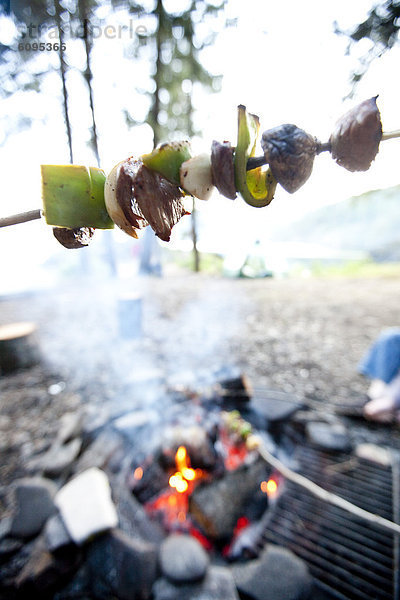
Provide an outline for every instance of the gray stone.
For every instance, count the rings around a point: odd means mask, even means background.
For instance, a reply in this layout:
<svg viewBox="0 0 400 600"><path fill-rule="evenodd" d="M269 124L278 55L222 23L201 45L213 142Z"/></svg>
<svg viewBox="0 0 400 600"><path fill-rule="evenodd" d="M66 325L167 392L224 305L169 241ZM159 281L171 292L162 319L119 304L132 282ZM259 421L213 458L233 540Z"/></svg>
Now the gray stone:
<svg viewBox="0 0 400 600"><path fill-rule="evenodd" d="M82 472L92 467L96 467L102 469L106 468L115 454L123 450L124 443L120 434L116 432L105 429L99 434L93 442L79 458L75 467L75 472L78 473Z"/></svg>
<svg viewBox="0 0 400 600"><path fill-rule="evenodd" d="M83 472L71 480L58 491L55 497L55 501L68 532L76 544L81 544L94 535L116 527L118 523L118 516L111 497L111 491L107 475L102 471L94 467Z"/></svg>
<svg viewBox="0 0 400 600"><path fill-rule="evenodd" d="M322 449L330 451L339 451L346 452L351 450L351 442L347 430L343 424L339 422L335 423L315 422L310 422L306 424L306 434L310 442Z"/></svg>
<svg viewBox="0 0 400 600"><path fill-rule="evenodd" d="M210 567L205 577L201 582L188 584L175 585L166 578L161 578L157 580L153 588L153 600L239 600L239 598L233 577L228 569L223 567ZM287 600L283 596L280 600Z"/></svg>
<svg viewBox="0 0 400 600"><path fill-rule="evenodd" d="M273 423L290 419L298 410L304 406L300 398L292 394L285 393L278 390L267 390L263 396L254 396L251 400L249 408L263 415L268 423Z"/></svg>
<svg viewBox="0 0 400 600"><path fill-rule="evenodd" d="M80 436L82 434L83 426L83 416L81 412L69 412L62 415L60 421L60 425L57 436L57 439L60 444L64 444L69 441Z"/></svg>
<svg viewBox="0 0 400 600"><path fill-rule="evenodd" d="M43 533L47 548L50 552L54 552L59 549L67 546L73 542L59 514L55 514L47 520L44 529Z"/></svg>
<svg viewBox="0 0 400 600"><path fill-rule="evenodd" d="M116 429L126 434L134 434L137 430L149 425L158 421L158 413L154 410L135 410L117 418L114 420L113 425Z"/></svg>
<svg viewBox="0 0 400 600"><path fill-rule="evenodd" d="M12 517L8 516L3 518L0 521L0 540L3 540L2 539L10 534L12 522Z"/></svg>
<svg viewBox="0 0 400 600"><path fill-rule="evenodd" d="M56 512L56 508L53 499L57 490L55 484L49 480L42 478L37 477L33 478L24 478L16 481L14 490L15 500L15 512L13 516L10 531L11 536L26 538L32 537L39 533L49 517Z"/></svg>
<svg viewBox="0 0 400 600"><path fill-rule="evenodd" d="M31 461L30 460L29 468L35 470L40 469L45 476L53 478L68 474L81 449L82 443L80 439L76 438L61 445L57 440L46 453Z"/></svg>
<svg viewBox="0 0 400 600"><path fill-rule="evenodd" d="M305 563L290 551L282 547L272 545L268 545L258 559L249 561L244 564L232 566L232 573L239 593L249 600L292 600L305 600L309 598L312 590L312 578Z"/></svg>
<svg viewBox="0 0 400 600"><path fill-rule="evenodd" d="M183 535L175 534L169 536L162 544L160 548L160 564L162 573L171 581L177 583L187 583L201 580L205 575L210 562L209 557L198 540L188 535Z"/></svg>
<svg viewBox="0 0 400 600"><path fill-rule="evenodd" d="M157 551L156 546L140 540L130 538L119 530L114 530L92 541L88 548L87 559L92 581L92 592L95 598L107 600L114 597L122 600L140 600L148 598L157 575Z"/></svg>

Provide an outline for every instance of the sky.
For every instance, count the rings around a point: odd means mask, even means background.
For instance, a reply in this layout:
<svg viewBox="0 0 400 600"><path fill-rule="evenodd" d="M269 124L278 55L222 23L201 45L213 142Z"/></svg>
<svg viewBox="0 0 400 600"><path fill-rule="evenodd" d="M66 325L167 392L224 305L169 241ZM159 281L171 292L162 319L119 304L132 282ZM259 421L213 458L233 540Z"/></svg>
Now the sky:
<svg viewBox="0 0 400 600"><path fill-rule="evenodd" d="M346 54L347 39L334 33L334 21L344 30L363 20L372 4L371 0L323 2L312 0L278 2L267 0L228 0L225 17L235 23L226 29L222 27L222 17L215 24L217 32L215 44L202 52L203 63L211 72L223 74L221 91L216 94L205 93L196 85L193 90L193 100L196 110L196 122L203 134L192 142L194 152L208 151L213 139L236 141L237 105L245 104L249 111L260 115L261 130L292 122L323 141L328 139L336 120L351 107L365 99L378 94L384 132L400 128L398 70L400 48L395 48L372 65L351 99L344 99L350 90L350 75L366 46ZM400 140L382 142L379 154L367 173L350 173L335 164L327 152L316 158L310 180L292 196L279 187L272 205L263 209L249 208L240 198L233 202L214 194L208 202L198 202L203 228L203 241L222 251L236 244L247 248L256 238L267 239L273 230L315 209L372 190L399 184L398 153ZM30 127L10 135L0 148L0 167L3 182L0 206L0 217L40 207L40 164L69 162L65 132L59 105L60 83L57 73L53 72L46 77L42 93L19 94L1 102L1 111L10 123L19 114L29 114L33 120ZM145 114L149 99L135 90L148 86L148 67L146 61L138 62L124 56L127 32L119 39L110 39L103 35L96 40L93 65L95 108L98 125L102 166L107 173L112 166L129 155L147 153L152 147L151 129L145 125L128 130L120 110L122 98L132 97L131 113L139 119ZM16 272L24 266L43 262L65 250L55 245L50 229L42 221L0 230L0 274L4 279L5 263ZM68 81L74 136L75 164L95 164L88 146L89 105L81 102L86 91L77 72L71 71ZM81 42L69 39L67 50L71 63L78 67L84 66ZM127 15L121 12L116 15L104 14L106 24L127 24ZM3 18L0 22L0 41L7 41L14 31ZM141 15L132 25L152 27L146 15ZM186 0L169 0L165 3L175 9L186 6ZM206 24L199 24L199 36L207 28ZM51 61L57 68L57 60L54 54Z"/></svg>

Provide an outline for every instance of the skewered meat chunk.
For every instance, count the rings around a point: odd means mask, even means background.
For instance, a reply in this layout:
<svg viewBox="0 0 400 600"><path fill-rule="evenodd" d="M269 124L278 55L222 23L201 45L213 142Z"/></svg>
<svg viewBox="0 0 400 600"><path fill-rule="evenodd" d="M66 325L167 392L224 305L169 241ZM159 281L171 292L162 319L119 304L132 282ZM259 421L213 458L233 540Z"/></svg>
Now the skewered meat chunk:
<svg viewBox="0 0 400 600"><path fill-rule="evenodd" d="M229 141L225 141L221 143L215 140L212 142L211 153L211 161L212 179L213 183L220 193L226 197L232 200L236 198L236 191L234 167L233 154L233 149Z"/></svg>
<svg viewBox="0 0 400 600"><path fill-rule="evenodd" d="M72 229L57 227L53 227L53 233L54 237L67 249L79 249L88 246L94 234L95 229L88 227L84 227Z"/></svg>
<svg viewBox="0 0 400 600"><path fill-rule="evenodd" d="M352 172L357 171L367 171L375 158L378 152L380 142L382 138L382 127L380 113L377 107L376 102L377 96L364 101L349 111L339 119L331 136L330 141L332 157L341 166Z"/></svg>
<svg viewBox="0 0 400 600"><path fill-rule="evenodd" d="M141 160L130 158L120 164L116 182L116 202L121 209L126 219L134 229L141 228L150 225L158 237L164 241L169 241L172 228L186 212L182 202L182 193L179 187L145 166Z"/></svg>

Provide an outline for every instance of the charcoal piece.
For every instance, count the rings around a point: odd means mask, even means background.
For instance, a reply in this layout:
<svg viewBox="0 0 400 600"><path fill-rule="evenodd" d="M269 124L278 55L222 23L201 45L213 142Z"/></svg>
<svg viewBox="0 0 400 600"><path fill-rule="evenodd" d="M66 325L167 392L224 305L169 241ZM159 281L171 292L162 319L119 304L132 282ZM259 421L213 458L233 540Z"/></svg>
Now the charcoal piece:
<svg viewBox="0 0 400 600"><path fill-rule="evenodd" d="M319 422L318 421L306 423L306 433L310 442L318 447L329 451L346 452L351 450L351 442L346 428L341 422L331 423Z"/></svg>
<svg viewBox="0 0 400 600"><path fill-rule="evenodd" d="M57 489L53 482L44 478L36 477L34 478L24 478L16 481L14 490L15 502L15 511L12 522L10 532L11 536L26 538L32 537L39 533L49 517L56 512L56 508L53 499Z"/></svg>
<svg viewBox="0 0 400 600"><path fill-rule="evenodd" d="M54 594L52 600L93 600L93 596L91 594L91 590L89 570L87 565L85 562L76 572L65 586L59 591Z"/></svg>
<svg viewBox="0 0 400 600"><path fill-rule="evenodd" d="M137 499L143 504L144 504L156 496L168 486L169 475L155 460L148 460L142 465L143 473L141 479L135 479L134 476L135 467L132 467L132 476L129 481L131 490Z"/></svg>
<svg viewBox="0 0 400 600"><path fill-rule="evenodd" d="M94 540L88 549L87 558L90 571L92 586L92 593L95 598L107 600L114 597L120 600L141 600L149 597L157 574L157 553L156 546L127 536L119 530L114 530Z"/></svg>
<svg viewBox="0 0 400 600"><path fill-rule="evenodd" d="M261 520L255 523L252 523L240 531L229 548L225 556L228 561L233 561L253 559L259 555L260 548L259 547L259 543L262 538L262 531L265 526Z"/></svg>
<svg viewBox="0 0 400 600"><path fill-rule="evenodd" d="M306 600L310 597L312 590L312 579L307 566L304 562L289 550L275 545L268 545L259 558L240 565L232 566L232 573L240 594L248 600L294 600Z"/></svg>
<svg viewBox="0 0 400 600"><path fill-rule="evenodd" d="M165 427L162 435L161 444L161 455L160 459L163 466L175 468L175 457L177 449L182 445L186 447L190 462L192 467L210 470L214 468L217 458L216 453L206 429L199 425L192 425L188 426L180 425Z"/></svg>
<svg viewBox="0 0 400 600"><path fill-rule="evenodd" d="M13 555L21 549L23 544L20 540L9 538L5 538L0 540L0 565L5 562Z"/></svg>
<svg viewBox="0 0 400 600"><path fill-rule="evenodd" d="M82 555L76 547L72 548L70 547L56 557L47 551L45 543L43 539L39 538L33 549L31 556L18 576L16 582L19 593L18 597L27 598L38 597L42 599L53 598L54 592L61 588L72 576L78 568L82 559Z"/></svg>
<svg viewBox="0 0 400 600"><path fill-rule="evenodd" d="M248 402L252 396L253 392L250 382L246 375L240 373L240 375L219 381L217 387L217 393L223 398L225 402L231 402L235 403Z"/></svg>
<svg viewBox="0 0 400 600"><path fill-rule="evenodd" d="M266 468L262 461L258 460L249 466L245 465L234 471L226 473L221 479L199 485L194 491L189 500L189 509L192 516L207 534L212 538L218 540L223 540L231 537L238 519L245 512L246 506L258 489L265 476Z"/></svg>
<svg viewBox="0 0 400 600"><path fill-rule="evenodd" d="M113 488L113 495L117 510L119 521L119 527L127 536L138 538L142 540L156 544L160 544L165 537L165 533L161 526L156 522L150 519L144 508L132 494L126 486L125 482L118 482Z"/></svg>
<svg viewBox="0 0 400 600"><path fill-rule="evenodd" d="M210 561L209 557L199 541L190 536L175 534L168 537L161 545L159 558L162 573L171 581L175 583L188 583L198 581L204 578Z"/></svg>
<svg viewBox="0 0 400 600"><path fill-rule="evenodd" d="M239 598L233 578L230 572L227 568L214 566L209 568L206 576L203 581L196 583L176 585L169 581L164 577L157 580L153 588L153 600L239 600Z"/></svg>

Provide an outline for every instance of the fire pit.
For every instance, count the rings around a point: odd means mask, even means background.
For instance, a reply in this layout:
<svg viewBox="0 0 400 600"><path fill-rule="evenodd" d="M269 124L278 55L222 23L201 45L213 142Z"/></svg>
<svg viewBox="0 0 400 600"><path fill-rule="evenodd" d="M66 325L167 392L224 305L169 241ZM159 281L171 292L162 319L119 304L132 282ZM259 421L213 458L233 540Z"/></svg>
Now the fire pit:
<svg viewBox="0 0 400 600"><path fill-rule="evenodd" d="M203 597L212 600L264 599L268 587L268 598L328 600L335 598L346 600L374 598L386 600L398 598L398 536L377 528L315 497L273 469L259 456L257 440L294 471L364 508L398 522L395 469L358 456L342 422L321 419L321 415L304 406L296 397L271 390L251 389L243 376L231 377L190 388L153 384L157 392L143 410L130 410L128 401L118 412L96 420L88 418L59 437L59 449L63 450L76 440L80 441L78 453L60 469L45 469L46 453L32 464L32 478L17 483L13 509L0 537L0 555L3 565L0 582L3 598L25 598L40 593L43 598L111 598L147 600L193 599ZM48 509L29 528L22 517L35 492L38 498L47 498ZM150 398L150 382L135 385L138 395L142 384Z"/></svg>

